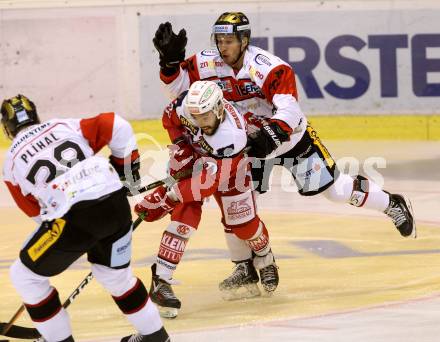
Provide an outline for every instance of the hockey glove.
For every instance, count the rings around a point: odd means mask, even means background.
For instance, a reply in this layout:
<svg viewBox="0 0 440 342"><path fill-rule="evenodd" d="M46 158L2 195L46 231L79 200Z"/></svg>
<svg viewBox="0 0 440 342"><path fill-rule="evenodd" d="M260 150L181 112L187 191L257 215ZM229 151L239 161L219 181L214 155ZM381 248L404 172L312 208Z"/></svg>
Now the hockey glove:
<svg viewBox="0 0 440 342"><path fill-rule="evenodd" d="M140 187L140 172L139 174L140 166L140 160L138 150L134 150L131 155L124 158L119 158L111 155L109 158L110 163L114 168L118 174L120 179L124 184L127 188L127 192L131 189Z"/></svg>
<svg viewBox="0 0 440 342"><path fill-rule="evenodd" d="M169 163L169 175L173 177L179 172L182 172L189 169L192 169L196 158L195 152L191 145L187 143L182 139L175 140L173 145L168 145L170 158Z"/></svg>
<svg viewBox="0 0 440 342"><path fill-rule="evenodd" d="M164 74L169 76L175 73L181 61L183 61L185 57L185 49L187 42L186 31L182 28L177 36L173 31L171 23L167 22L159 25L157 30L153 39L153 43L160 56L160 65Z"/></svg>
<svg viewBox="0 0 440 342"><path fill-rule="evenodd" d="M250 146L250 149L248 153L249 156L259 158L264 158L270 154L284 142L289 140L289 134L282 129L277 122L271 121L269 124L264 126L258 131L255 134L248 136L248 146Z"/></svg>
<svg viewBox="0 0 440 342"><path fill-rule="evenodd" d="M144 197L142 201L135 205L134 210L136 214L140 216L144 214L144 221L151 222L157 221L162 218L168 213L172 211L175 206L179 203L174 201L168 197L166 187L162 186L155 190L155 191Z"/></svg>

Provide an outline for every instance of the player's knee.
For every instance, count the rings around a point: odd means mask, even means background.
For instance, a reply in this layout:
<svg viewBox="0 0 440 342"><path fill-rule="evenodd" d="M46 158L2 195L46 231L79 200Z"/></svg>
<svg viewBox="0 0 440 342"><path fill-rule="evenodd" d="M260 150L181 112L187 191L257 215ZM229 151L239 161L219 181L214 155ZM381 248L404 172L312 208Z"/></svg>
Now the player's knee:
<svg viewBox="0 0 440 342"><path fill-rule="evenodd" d="M22 263L20 259L18 259L10 266L10 278L14 287L21 296L24 302L29 303L36 303L45 298L51 291L51 290L48 278L39 275L35 273Z"/></svg>
<svg viewBox="0 0 440 342"><path fill-rule="evenodd" d="M353 188L353 178L347 174L341 173L331 186L325 190L322 194L329 200L335 202L343 202L345 203L349 201Z"/></svg>
<svg viewBox="0 0 440 342"><path fill-rule="evenodd" d="M133 314L139 311L144 308L147 303L148 299L148 293L144 285L141 280L135 278L136 280L135 284L130 288L119 296L112 296L115 302L121 311L125 314Z"/></svg>
<svg viewBox="0 0 440 342"><path fill-rule="evenodd" d="M133 275L132 271L130 267L126 267L121 269L113 269L102 265L94 264L92 266L92 272L99 283L113 296L119 296L123 294L133 287L137 280Z"/></svg>
<svg viewBox="0 0 440 342"><path fill-rule="evenodd" d="M256 235L261 221L260 220L258 216L256 216L251 220L243 224L237 225L228 225L225 227L231 229L234 234L238 237L243 240L247 240L251 239Z"/></svg>

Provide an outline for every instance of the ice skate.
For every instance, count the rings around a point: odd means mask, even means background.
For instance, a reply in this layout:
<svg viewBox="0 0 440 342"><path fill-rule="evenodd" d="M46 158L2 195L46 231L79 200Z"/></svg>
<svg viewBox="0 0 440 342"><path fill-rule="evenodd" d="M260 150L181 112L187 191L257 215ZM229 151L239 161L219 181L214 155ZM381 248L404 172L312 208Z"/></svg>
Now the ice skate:
<svg viewBox="0 0 440 342"><path fill-rule="evenodd" d="M170 284L156 275L156 264L151 265L152 274L152 278L150 290L150 298L158 307L161 317L166 318L176 318L181 307L181 303L179 299L175 296L174 292Z"/></svg>
<svg viewBox="0 0 440 342"><path fill-rule="evenodd" d="M122 338L120 342L170 342L170 340L169 336L163 327L161 329L151 334L147 335L143 335L139 334L140 333L130 335Z"/></svg>
<svg viewBox="0 0 440 342"><path fill-rule="evenodd" d="M266 294L270 296L276 289L278 285L279 281L278 267L275 262L275 259L271 250L267 255L263 256L255 256L253 260L253 264L255 268L259 271L261 282L261 284Z"/></svg>
<svg viewBox="0 0 440 342"><path fill-rule="evenodd" d="M253 264L251 259L240 262L237 262L232 275L224 280L219 284L219 288L223 299L228 301L233 300L245 298L251 298L256 297L261 295L260 289L259 289L257 284L259 280L259 278L255 268Z"/></svg>
<svg viewBox="0 0 440 342"><path fill-rule="evenodd" d="M413 215L413 212L411 204L409 200L403 196L398 194L390 194L390 203L388 208L383 212L391 218L395 226L399 231L402 236L406 237L410 237L417 238L416 226Z"/></svg>

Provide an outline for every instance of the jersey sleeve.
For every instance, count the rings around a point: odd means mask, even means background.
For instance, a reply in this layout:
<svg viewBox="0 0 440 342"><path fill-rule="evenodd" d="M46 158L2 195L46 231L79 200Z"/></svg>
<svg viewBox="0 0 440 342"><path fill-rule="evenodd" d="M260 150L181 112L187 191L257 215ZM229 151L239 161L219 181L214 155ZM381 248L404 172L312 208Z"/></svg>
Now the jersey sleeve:
<svg viewBox="0 0 440 342"><path fill-rule="evenodd" d="M180 94L184 91L188 89L192 83L200 79L200 77L197 66L197 58L195 54L181 63L175 74L168 76L164 75L161 71L160 78L163 83L164 89L166 93L170 99L174 99Z"/></svg>
<svg viewBox="0 0 440 342"><path fill-rule="evenodd" d="M281 127L290 133L305 119L297 101L297 91L294 72L288 65L282 64L272 69L268 75L263 85L262 90L267 100L273 104L276 110L275 114L271 119L278 121Z"/></svg>
<svg viewBox="0 0 440 342"><path fill-rule="evenodd" d="M80 128L83 135L95 153L99 151L106 145L110 148L112 156L119 158L124 158L132 154L133 151L137 150L137 146L131 125L124 119L114 113L103 113L94 117L80 120Z"/></svg>
<svg viewBox="0 0 440 342"><path fill-rule="evenodd" d="M174 101L167 106L163 114L162 119L162 123L163 127L167 130L171 142L175 141L179 138L183 136L184 128L182 124L176 111L175 101Z"/></svg>
<svg viewBox="0 0 440 342"><path fill-rule="evenodd" d="M40 221L39 217L40 213L40 207L37 200L31 194L25 195L23 194L19 185L14 184L10 181L5 180L5 183L9 191L18 207L28 216L32 218L38 222Z"/></svg>

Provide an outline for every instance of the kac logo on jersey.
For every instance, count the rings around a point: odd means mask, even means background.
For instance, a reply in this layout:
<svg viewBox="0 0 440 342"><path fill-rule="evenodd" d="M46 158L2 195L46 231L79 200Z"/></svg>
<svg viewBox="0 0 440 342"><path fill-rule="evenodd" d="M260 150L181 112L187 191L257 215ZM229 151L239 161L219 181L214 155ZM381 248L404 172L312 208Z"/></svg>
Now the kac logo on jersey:
<svg viewBox="0 0 440 342"><path fill-rule="evenodd" d="M255 58L255 62L260 65L262 65L264 64L268 66L270 66L273 64L269 61L271 60L266 56L262 54L257 54Z"/></svg>
<svg viewBox="0 0 440 342"><path fill-rule="evenodd" d="M234 220L243 219L243 218L251 215L252 210L251 206L247 203L248 199L249 198L245 198L240 200L231 202L229 207L226 209L229 219L230 220Z"/></svg>

